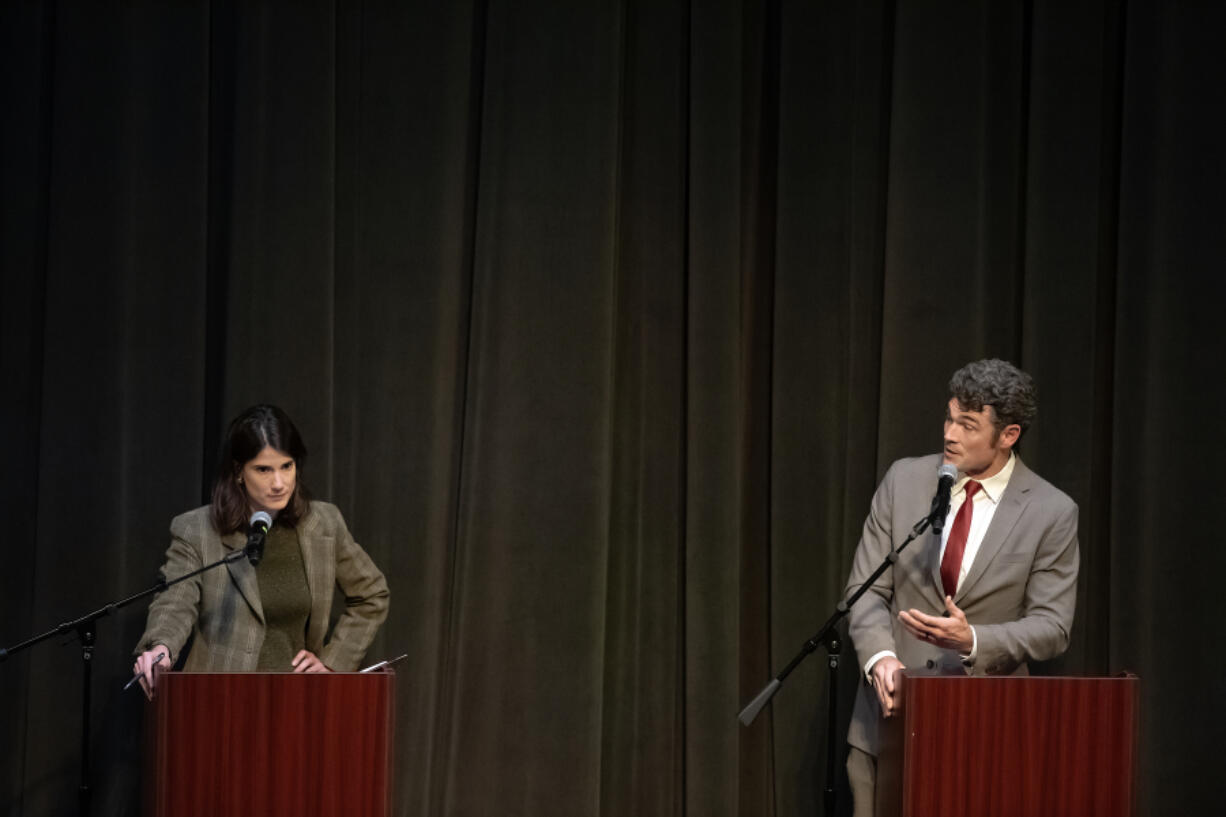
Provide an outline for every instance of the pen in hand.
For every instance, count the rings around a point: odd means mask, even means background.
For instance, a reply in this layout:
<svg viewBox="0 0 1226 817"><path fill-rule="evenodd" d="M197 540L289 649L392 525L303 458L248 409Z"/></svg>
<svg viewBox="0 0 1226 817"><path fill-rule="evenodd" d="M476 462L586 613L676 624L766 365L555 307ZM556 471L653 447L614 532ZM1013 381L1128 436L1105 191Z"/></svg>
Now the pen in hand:
<svg viewBox="0 0 1226 817"><path fill-rule="evenodd" d="M125 684L122 691L126 691L136 683L137 683L144 673L138 672ZM157 665L160 660L166 657L166 653L162 652L155 657L151 665Z"/></svg>

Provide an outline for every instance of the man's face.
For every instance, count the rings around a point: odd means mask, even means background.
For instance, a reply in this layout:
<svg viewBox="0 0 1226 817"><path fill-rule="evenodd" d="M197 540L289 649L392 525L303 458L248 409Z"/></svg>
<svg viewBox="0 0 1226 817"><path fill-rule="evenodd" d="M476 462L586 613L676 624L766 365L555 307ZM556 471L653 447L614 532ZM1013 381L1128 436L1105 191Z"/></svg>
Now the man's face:
<svg viewBox="0 0 1226 817"><path fill-rule="evenodd" d="M1021 431L1019 426L1011 425L998 432L993 423L995 416L991 406L985 406L979 411L964 410L955 397L948 401L944 427L944 462L952 464L969 477L977 479L993 475L1007 462L1012 446Z"/></svg>

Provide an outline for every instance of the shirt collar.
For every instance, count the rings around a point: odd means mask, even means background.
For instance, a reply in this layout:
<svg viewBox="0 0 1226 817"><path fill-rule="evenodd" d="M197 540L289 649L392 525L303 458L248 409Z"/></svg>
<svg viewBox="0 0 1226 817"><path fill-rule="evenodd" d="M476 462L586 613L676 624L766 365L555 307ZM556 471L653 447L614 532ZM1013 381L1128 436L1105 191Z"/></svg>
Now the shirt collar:
<svg viewBox="0 0 1226 817"><path fill-rule="evenodd" d="M979 481L981 485L981 492L991 501L995 504L999 502L1006 488L1014 470L1016 455L1011 451L1009 459L999 472L989 478ZM965 491L965 485L970 479L963 473L954 486L954 495Z"/></svg>

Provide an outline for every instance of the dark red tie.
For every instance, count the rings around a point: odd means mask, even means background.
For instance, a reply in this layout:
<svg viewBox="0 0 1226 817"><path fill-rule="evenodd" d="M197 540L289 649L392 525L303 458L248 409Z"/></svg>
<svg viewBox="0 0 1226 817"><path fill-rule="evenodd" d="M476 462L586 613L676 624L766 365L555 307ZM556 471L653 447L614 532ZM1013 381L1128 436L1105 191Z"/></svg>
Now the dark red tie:
<svg viewBox="0 0 1226 817"><path fill-rule="evenodd" d="M955 596L961 567L973 515L973 499L976 492L982 487L980 483L973 481L968 481L965 486L965 498L956 516L951 528L942 560L940 573L945 594L951 597Z"/></svg>

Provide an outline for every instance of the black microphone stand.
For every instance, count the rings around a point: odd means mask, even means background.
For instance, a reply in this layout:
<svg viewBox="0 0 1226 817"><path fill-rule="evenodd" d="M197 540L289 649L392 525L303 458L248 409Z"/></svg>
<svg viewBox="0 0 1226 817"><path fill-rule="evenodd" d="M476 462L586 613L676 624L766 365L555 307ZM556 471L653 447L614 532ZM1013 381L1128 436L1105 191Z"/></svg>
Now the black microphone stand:
<svg viewBox="0 0 1226 817"><path fill-rule="evenodd" d="M739 721L748 727L779 689L786 678L805 658L820 646L824 646L828 653L828 705L826 779L823 797L826 816L833 817L836 803L835 778L835 756L837 749L835 726L837 714L837 679L842 643L838 629L839 622L848 614L850 609L883 573L896 563L902 550L929 527L939 509L939 503L934 501L932 510L914 526L906 539L889 553L867 580L848 598L837 605L834 612L815 635L808 639L797 654L775 678L771 680L739 714Z"/></svg>
<svg viewBox="0 0 1226 817"><path fill-rule="evenodd" d="M82 672L82 720L79 798L79 814L83 817L88 817L90 810L91 791L89 786L91 711L91 682L92 660L96 637L96 621L126 606L221 565L239 561L248 555L250 544L245 548L236 550L219 560L169 581L163 577L158 583L147 589L118 601L109 603L99 609L80 617L60 624L51 630L7 648L0 648L0 663L12 655L53 637L75 632L81 644Z"/></svg>

